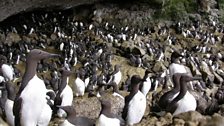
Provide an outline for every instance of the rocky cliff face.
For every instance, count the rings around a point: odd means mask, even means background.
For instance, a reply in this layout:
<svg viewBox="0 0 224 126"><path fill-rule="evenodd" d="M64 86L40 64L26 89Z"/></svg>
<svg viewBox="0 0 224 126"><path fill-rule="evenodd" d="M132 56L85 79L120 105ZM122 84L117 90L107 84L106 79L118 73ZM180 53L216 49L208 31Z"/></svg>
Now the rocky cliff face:
<svg viewBox="0 0 224 126"><path fill-rule="evenodd" d="M191 18L198 18L198 13L204 15L202 14L208 15L206 14L213 15L211 16L218 18L223 19L222 15L224 11L224 4L223 0L168 0L133 0L127 2L123 0L121 4L117 1L107 0L17 0L19 1L13 0L1 0L0 5L0 21L4 20L5 19L10 16L14 15L21 12L26 12L31 10L38 9L42 8L50 10L59 9L69 9L80 5L93 4L98 3L105 4L109 2L118 2L119 7L126 9L124 10L129 9L133 11L140 10L146 11L150 11L151 12L146 15L140 15L145 17L139 20L158 19L175 20L179 19L184 20ZM147 9L143 8L146 7Z"/></svg>
<svg viewBox="0 0 224 126"><path fill-rule="evenodd" d="M72 8L72 7L81 5L86 4L92 4L92 3L101 1L103 0L1 0L0 3L0 21L1 21L12 15L14 15L21 12L32 10L39 8L48 8L49 10L54 9L67 9Z"/></svg>

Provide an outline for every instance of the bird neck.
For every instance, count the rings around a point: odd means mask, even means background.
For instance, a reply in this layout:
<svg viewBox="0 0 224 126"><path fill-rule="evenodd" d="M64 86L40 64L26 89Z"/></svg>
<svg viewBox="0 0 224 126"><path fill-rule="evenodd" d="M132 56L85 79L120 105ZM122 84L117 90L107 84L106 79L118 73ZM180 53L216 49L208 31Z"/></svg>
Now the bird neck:
<svg viewBox="0 0 224 126"><path fill-rule="evenodd" d="M7 93L8 99L12 100L13 101L14 101L16 96L15 89L12 85L8 84L7 85Z"/></svg>
<svg viewBox="0 0 224 126"><path fill-rule="evenodd" d="M177 58L175 57L171 57L171 63L177 63Z"/></svg>
<svg viewBox="0 0 224 126"><path fill-rule="evenodd" d="M37 61L33 60L32 61L29 59L27 59L26 63L26 67L24 75L22 79L22 82L18 93L20 94L24 88L25 88L28 83L36 74L37 65Z"/></svg>
<svg viewBox="0 0 224 126"><path fill-rule="evenodd" d="M139 89L139 84L137 84L133 86L131 90L130 95L133 95L137 93Z"/></svg>
<svg viewBox="0 0 224 126"><path fill-rule="evenodd" d="M62 76L61 84L60 84L59 88L59 92L58 92L60 95L66 86L67 84L67 81L68 77L66 76Z"/></svg>
<svg viewBox="0 0 224 126"><path fill-rule="evenodd" d="M119 93L118 87L117 84L114 84L113 88L113 92Z"/></svg>
<svg viewBox="0 0 224 126"><path fill-rule="evenodd" d="M110 117L111 111L112 110L108 107L102 106L101 112L99 113L106 115L108 117Z"/></svg>
<svg viewBox="0 0 224 126"><path fill-rule="evenodd" d="M148 73L146 73L143 78L145 81L148 77Z"/></svg>
<svg viewBox="0 0 224 126"><path fill-rule="evenodd" d="M187 82L186 82L182 80L180 80L180 91L178 95L174 100L176 102L183 98L187 92Z"/></svg>
<svg viewBox="0 0 224 126"><path fill-rule="evenodd" d="M174 88L172 90L175 92L179 92L180 90L180 86L179 79L173 79Z"/></svg>

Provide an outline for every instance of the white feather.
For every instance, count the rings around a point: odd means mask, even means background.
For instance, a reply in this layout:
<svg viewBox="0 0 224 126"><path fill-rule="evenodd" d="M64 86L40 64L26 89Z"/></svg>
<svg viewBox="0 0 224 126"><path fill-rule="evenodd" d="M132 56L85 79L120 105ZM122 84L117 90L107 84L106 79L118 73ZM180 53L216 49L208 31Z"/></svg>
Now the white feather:
<svg viewBox="0 0 224 126"><path fill-rule="evenodd" d="M183 65L175 63L173 63L169 66L169 70L170 76L171 76L176 73L187 73L187 71L185 67Z"/></svg>
<svg viewBox="0 0 224 126"><path fill-rule="evenodd" d="M197 106L196 100L195 100L194 96L187 91L187 92L183 98L177 102L178 106L174 113L172 114L175 115L179 114L181 113L191 111L195 111Z"/></svg>
<svg viewBox="0 0 224 126"><path fill-rule="evenodd" d="M120 126L120 120L116 118L109 118L102 114L101 114L97 120L96 122L96 126Z"/></svg>
<svg viewBox="0 0 224 126"><path fill-rule="evenodd" d="M38 120L40 123L40 115L43 114L46 105L47 105L46 97L46 93L47 91L44 82L35 75L28 83L27 85L22 92L20 96L21 99L22 97L21 115L21 125L26 126L33 126L37 125ZM46 122L47 125L50 122Z"/></svg>
<svg viewBox="0 0 224 126"><path fill-rule="evenodd" d="M116 83L118 85L120 82L122 78L122 74L121 71L119 71L113 75L108 82L110 83L111 81ZM112 81L112 79L113 79L113 80Z"/></svg>
<svg viewBox="0 0 224 126"><path fill-rule="evenodd" d="M64 47L64 43L62 42L60 45L60 51L63 51Z"/></svg>
<svg viewBox="0 0 224 126"><path fill-rule="evenodd" d="M121 95L115 92L112 94L112 95L116 97L121 97L119 98L123 99L125 98Z"/></svg>
<svg viewBox="0 0 224 126"><path fill-rule="evenodd" d="M90 79L88 76L87 79L86 77L84 84L85 82L85 87L87 87L89 83Z"/></svg>
<svg viewBox="0 0 224 126"><path fill-rule="evenodd" d="M49 123L51 119L52 114L52 110L48 104L45 104L45 105L42 112L39 120L37 125L40 126L48 126Z"/></svg>
<svg viewBox="0 0 224 126"><path fill-rule="evenodd" d="M11 68L13 67L6 64L3 64L1 68L2 68L2 72L4 77L5 77L5 79L10 81L13 80L14 72L13 68Z"/></svg>
<svg viewBox="0 0 224 126"><path fill-rule="evenodd" d="M62 92L60 96L62 100L61 106L71 106L73 101L73 92L70 86L68 85L66 85L66 86ZM65 111L61 109L59 109L57 113L58 117L62 117L61 118L66 116L67 115Z"/></svg>
<svg viewBox="0 0 224 126"><path fill-rule="evenodd" d="M126 119L128 121L126 122L128 125L132 125L140 122L145 112L146 106L146 98L139 90L131 100L129 103L128 107L128 111Z"/></svg>
<svg viewBox="0 0 224 126"><path fill-rule="evenodd" d="M146 80L146 81L143 82L143 86L142 87L141 92L146 96L149 91L151 88L151 80L149 76Z"/></svg>
<svg viewBox="0 0 224 126"><path fill-rule="evenodd" d="M83 96L85 91L85 84L80 78L76 78L74 85L73 89L74 88L75 95L78 96Z"/></svg>
<svg viewBox="0 0 224 126"><path fill-rule="evenodd" d="M0 83L5 82L5 80L3 76L0 76Z"/></svg>
<svg viewBox="0 0 224 126"><path fill-rule="evenodd" d="M12 111L13 107L14 101L7 99L5 103L5 107L6 119L7 123L11 126L14 126L14 118L13 109Z"/></svg>

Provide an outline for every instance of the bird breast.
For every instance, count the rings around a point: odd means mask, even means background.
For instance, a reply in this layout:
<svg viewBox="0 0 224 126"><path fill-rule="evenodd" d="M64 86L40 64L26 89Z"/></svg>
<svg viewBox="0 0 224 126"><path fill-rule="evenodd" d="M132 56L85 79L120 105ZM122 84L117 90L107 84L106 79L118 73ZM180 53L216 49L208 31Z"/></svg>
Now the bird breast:
<svg viewBox="0 0 224 126"><path fill-rule="evenodd" d="M132 125L140 122L145 112L146 106L146 97L139 91L138 91L128 104L129 105L128 108L128 113L126 118L127 122L128 125Z"/></svg>
<svg viewBox="0 0 224 126"><path fill-rule="evenodd" d="M178 106L174 113L172 114L175 115L179 114L181 113L191 111L195 111L197 106L196 100L195 100L194 96L187 91L187 92L183 98L177 102Z"/></svg>

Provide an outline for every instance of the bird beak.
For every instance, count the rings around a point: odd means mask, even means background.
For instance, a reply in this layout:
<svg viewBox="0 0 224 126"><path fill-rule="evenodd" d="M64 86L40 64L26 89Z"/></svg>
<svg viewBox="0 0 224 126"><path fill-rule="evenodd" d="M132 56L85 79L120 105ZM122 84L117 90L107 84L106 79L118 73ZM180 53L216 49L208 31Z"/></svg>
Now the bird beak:
<svg viewBox="0 0 224 126"><path fill-rule="evenodd" d="M58 54L50 54L50 58L51 57L59 58L61 56Z"/></svg>

